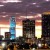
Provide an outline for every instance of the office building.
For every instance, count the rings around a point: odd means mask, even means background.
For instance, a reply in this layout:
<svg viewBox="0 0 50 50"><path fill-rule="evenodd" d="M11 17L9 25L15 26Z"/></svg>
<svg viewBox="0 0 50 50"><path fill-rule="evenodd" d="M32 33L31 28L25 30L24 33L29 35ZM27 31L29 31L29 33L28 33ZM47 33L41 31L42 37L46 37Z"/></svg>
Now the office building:
<svg viewBox="0 0 50 50"><path fill-rule="evenodd" d="M50 15L48 14L43 14L42 17L42 37L50 37Z"/></svg>
<svg viewBox="0 0 50 50"><path fill-rule="evenodd" d="M22 21L23 23L23 37L27 38L31 38L35 37L35 20L31 20L27 19Z"/></svg>
<svg viewBox="0 0 50 50"><path fill-rule="evenodd" d="M16 24L15 17L13 15L10 19L10 31L11 35L10 39L15 39L16 37Z"/></svg>

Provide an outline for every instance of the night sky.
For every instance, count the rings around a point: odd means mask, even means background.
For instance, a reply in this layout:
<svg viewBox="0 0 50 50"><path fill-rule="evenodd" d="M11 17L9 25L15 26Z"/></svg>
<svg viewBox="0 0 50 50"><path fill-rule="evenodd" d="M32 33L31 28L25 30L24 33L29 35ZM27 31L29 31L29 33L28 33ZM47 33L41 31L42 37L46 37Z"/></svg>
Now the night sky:
<svg viewBox="0 0 50 50"><path fill-rule="evenodd" d="M20 36L18 35L19 31L18 33L19 29L21 31L20 35L22 35L22 20L26 19L27 18L33 20L35 20L35 27L36 25L35 29L36 29L35 33L37 37L41 37L42 32L41 34L42 30L41 25L42 27L41 21L42 23L41 19L42 15L44 12L48 12L49 11L50 13L50 0L0 0L0 31L3 36L4 34L4 32L8 31L9 31L10 24L9 26L10 22L10 17L14 16L16 19L16 35ZM6 31L4 31L4 30L5 30ZM40 35L39 36L39 34L40 34Z"/></svg>

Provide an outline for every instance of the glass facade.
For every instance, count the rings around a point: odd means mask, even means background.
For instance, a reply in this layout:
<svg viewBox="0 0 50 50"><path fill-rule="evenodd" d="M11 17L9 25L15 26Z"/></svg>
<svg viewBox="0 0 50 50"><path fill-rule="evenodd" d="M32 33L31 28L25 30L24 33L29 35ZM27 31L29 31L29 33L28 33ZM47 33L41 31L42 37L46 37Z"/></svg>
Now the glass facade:
<svg viewBox="0 0 50 50"><path fill-rule="evenodd" d="M16 32L16 28L15 30L16 26L15 17L13 15L10 19L10 31L11 35L10 39L15 39L16 35L15 37Z"/></svg>

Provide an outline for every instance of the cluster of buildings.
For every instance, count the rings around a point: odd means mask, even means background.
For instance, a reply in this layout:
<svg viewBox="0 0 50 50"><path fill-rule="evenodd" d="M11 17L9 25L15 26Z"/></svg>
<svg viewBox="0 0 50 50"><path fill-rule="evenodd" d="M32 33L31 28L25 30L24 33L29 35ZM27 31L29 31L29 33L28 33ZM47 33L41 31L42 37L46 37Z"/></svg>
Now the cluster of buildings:
<svg viewBox="0 0 50 50"><path fill-rule="evenodd" d="M23 36L24 38L33 39L35 38L35 20L26 19L22 21L23 25ZM50 39L50 14L42 14L42 32L41 39L46 41ZM11 17L10 20L10 30L9 28L10 31L9 32L5 32L5 39L15 39L16 38L15 34L16 36L16 29L15 31L16 26L16 22L15 17Z"/></svg>

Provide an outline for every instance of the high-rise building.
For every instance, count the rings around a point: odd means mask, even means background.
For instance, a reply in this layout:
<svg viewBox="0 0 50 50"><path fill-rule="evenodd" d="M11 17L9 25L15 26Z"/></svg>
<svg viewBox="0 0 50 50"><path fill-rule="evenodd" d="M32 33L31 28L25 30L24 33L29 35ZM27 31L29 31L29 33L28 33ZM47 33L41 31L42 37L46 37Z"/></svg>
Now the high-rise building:
<svg viewBox="0 0 50 50"><path fill-rule="evenodd" d="M50 15L48 14L43 14L42 17L42 37L50 37Z"/></svg>
<svg viewBox="0 0 50 50"><path fill-rule="evenodd" d="M9 38L14 39L16 38L15 34L16 36L16 24L15 17L13 15L10 19L10 29L11 37Z"/></svg>
<svg viewBox="0 0 50 50"><path fill-rule="evenodd" d="M35 20L31 20L27 19L22 21L23 23L23 37L28 38L36 37L35 36Z"/></svg>

